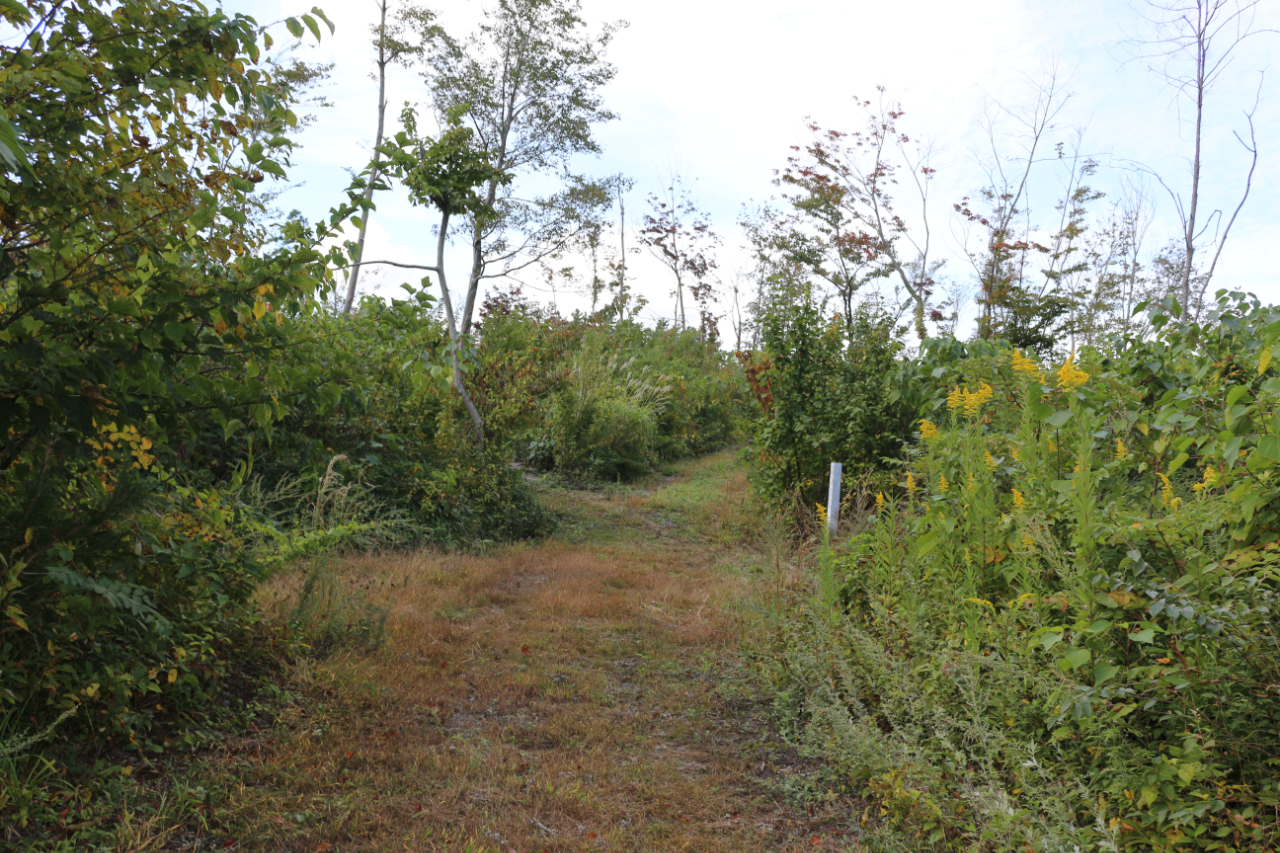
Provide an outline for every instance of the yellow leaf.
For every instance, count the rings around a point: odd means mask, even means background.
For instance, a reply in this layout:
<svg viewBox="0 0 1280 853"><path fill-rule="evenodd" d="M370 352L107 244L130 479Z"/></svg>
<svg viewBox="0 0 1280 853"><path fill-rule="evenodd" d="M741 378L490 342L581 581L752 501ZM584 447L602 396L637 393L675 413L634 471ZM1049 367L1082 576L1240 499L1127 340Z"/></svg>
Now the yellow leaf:
<svg viewBox="0 0 1280 853"><path fill-rule="evenodd" d="M1258 374L1260 377L1265 371L1271 362L1273 355L1273 350L1271 349L1264 350L1259 359Z"/></svg>
<svg viewBox="0 0 1280 853"><path fill-rule="evenodd" d="M168 681L171 685L176 681L178 676L178 672L176 668L174 669L170 669L168 675Z"/></svg>
<svg viewBox="0 0 1280 853"><path fill-rule="evenodd" d="M1149 428L1147 424L1143 423L1137 423L1135 426L1144 436L1149 436Z"/></svg>
<svg viewBox="0 0 1280 853"><path fill-rule="evenodd" d="M267 306L265 302L258 300L255 303L253 311L253 315L255 319L260 320L265 314L267 310Z"/></svg>

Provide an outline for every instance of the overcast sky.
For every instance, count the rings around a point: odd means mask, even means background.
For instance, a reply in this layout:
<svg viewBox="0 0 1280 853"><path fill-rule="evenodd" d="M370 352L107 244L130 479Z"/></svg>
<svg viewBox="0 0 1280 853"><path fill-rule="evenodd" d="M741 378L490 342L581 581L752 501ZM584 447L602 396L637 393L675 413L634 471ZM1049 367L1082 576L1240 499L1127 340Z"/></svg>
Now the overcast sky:
<svg viewBox="0 0 1280 853"><path fill-rule="evenodd" d="M672 168L683 175L725 241L720 262L723 278L749 266L738 223L745 205L764 201L778 192L771 182L794 146L808 140L807 116L827 127L856 131L863 123L852 98L873 97L879 84L906 110L899 129L932 142L938 175L933 191L934 228L951 277L964 280L966 266L948 216L953 202L982 188L985 138L979 118L991 100L1011 106L1028 97L1054 64L1073 95L1049 141L1065 140L1081 128L1085 150L1103 163L1094 185L1115 197L1128 165L1139 160L1175 187L1186 185L1191 137L1174 95L1134 54L1132 38L1149 35L1140 4L1108 0L984 0L970 3L900 0L896 3L740 0L730 5L694 0L582 0L583 16L593 24L626 19L608 52L618 74L604 92L606 102L621 118L596 130L604 154L581 162L581 170L602 175L621 172L637 180L628 200L628 220L633 226ZM1245 43L1211 98L1207 117L1204 196L1208 209L1235 208L1248 162L1231 132L1245 129L1242 110L1252 105L1260 71L1269 70L1255 118L1261 155L1249 202L1240 214L1214 285L1253 291L1270 301L1280 301L1274 246L1280 225L1280 79L1266 64L1280 47L1280 36L1263 34ZM338 30L318 47L302 47L303 59L335 62L333 80L323 93L333 103L303 135L290 178L304 183L281 202L316 221L342 196L350 168L365 164L372 145L376 105L370 27L376 18L373 0L321 3ZM365 257L420 263L429 261L433 215L394 192L378 196ZM657 263L635 256L628 261L633 282L650 298L649 319L672 315L671 287ZM458 36L470 30L484 5L480 0L441 0L434 5L446 30ZM390 117L407 101L427 102L430 94L415 73L397 70L389 85ZM266 23L310 8L288 0L237 1L226 5ZM1154 248L1177 233L1168 196L1153 183L1157 215L1147 241ZM1040 172L1037 222L1051 225L1056 173L1049 167ZM1280 29L1280 0L1262 0L1256 26ZM387 293L405 277L384 267L368 284ZM585 296L561 291L554 296L562 313L587 305ZM526 292L543 302L553 298L536 278L526 282Z"/></svg>

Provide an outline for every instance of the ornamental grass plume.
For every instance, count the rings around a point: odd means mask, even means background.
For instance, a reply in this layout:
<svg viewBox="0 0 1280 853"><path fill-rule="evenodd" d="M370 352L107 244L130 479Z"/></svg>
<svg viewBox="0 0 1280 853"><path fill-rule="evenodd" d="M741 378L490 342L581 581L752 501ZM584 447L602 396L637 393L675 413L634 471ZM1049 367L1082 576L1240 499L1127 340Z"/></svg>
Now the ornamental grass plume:
<svg viewBox="0 0 1280 853"><path fill-rule="evenodd" d="M1089 374L1077 367L1074 362L1074 352L1057 372L1058 383L1063 391L1071 391L1086 383L1090 379Z"/></svg>

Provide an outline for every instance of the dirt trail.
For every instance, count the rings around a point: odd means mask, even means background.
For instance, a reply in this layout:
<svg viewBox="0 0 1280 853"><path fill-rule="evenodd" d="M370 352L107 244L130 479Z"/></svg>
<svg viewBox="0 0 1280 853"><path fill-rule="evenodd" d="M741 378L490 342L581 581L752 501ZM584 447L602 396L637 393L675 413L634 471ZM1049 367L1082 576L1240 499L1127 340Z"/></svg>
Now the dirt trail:
<svg viewBox="0 0 1280 853"><path fill-rule="evenodd" d="M751 584L767 573L761 553L742 544L748 526L745 480L731 453L685 465L676 476L639 489L550 493L547 500L566 517L560 536L546 543L498 550L490 556L424 554L352 559L336 567L340 588L389 608L386 642L378 652L337 654L298 673L305 702L285 735L231 751L241 784L229 803L242 849L331 853L372 850L451 851L761 851L853 849L844 832L858 823L847 798L819 806L789 806L786 792L817 784L813 769L771 736L767 713L743 667L743 633L753 621L748 608ZM296 592L284 581L273 593L285 600Z"/></svg>

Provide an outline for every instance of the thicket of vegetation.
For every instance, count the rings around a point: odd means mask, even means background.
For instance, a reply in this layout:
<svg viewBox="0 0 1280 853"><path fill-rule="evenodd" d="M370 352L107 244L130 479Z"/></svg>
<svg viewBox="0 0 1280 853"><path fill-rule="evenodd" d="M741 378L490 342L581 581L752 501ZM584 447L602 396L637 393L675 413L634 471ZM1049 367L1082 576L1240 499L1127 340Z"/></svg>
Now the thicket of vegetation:
<svg viewBox="0 0 1280 853"><path fill-rule="evenodd" d="M380 93L376 153L323 222L280 216L260 187L285 177L309 86L327 69L271 60L268 30L182 0L0 1L0 16L25 37L0 51L0 811L29 847L88 844L74 829L123 790L121 754L163 754L209 744L246 704L236 679L307 650L306 617L264 626L251 599L263 579L336 548L473 547L546 535L556 524L527 482L534 471L585 484L637 479L668 461L745 441L756 491L808 541L819 534L829 463L846 463L845 526L820 549L813 587L757 652L788 731L870 801L867 839L884 850L1271 850L1280 836L1277 598L1280 314L1239 293L1205 298L1234 216L1207 246L1193 204L1182 218L1186 239L1144 256L1145 200L1132 197L1095 216L1094 162L1059 148L1067 179L1053 234L1032 233L1025 187L1062 94L1050 80L1024 124L1034 132L1020 172L993 170L991 185L959 204L979 315L972 340L956 339L966 296L938 262L928 231L900 216L889 186L915 186L924 212L934 169L901 131L897 105L862 101L867 127L853 134L819 129L779 174L783 210L762 209L745 223L756 262L754 301L732 316L738 353L723 351L715 309L716 235L679 180L651 202L638 239L675 277L676 325L644 326L623 257L603 251L604 216L631 181L571 173L575 156L598 150L591 126L613 118L597 92L614 74L603 56L615 27L588 36L573 2L501 2L471 40L448 37L428 9L407 5L374 31L380 76L392 62L415 65L431 88L439 133L423 136L412 108L390 134ZM378 193L397 185L438 218L436 264L400 298L358 297L365 233ZM574 250L590 254L592 311L566 317L486 281L549 266ZM457 237L470 249L470 271L448 284L445 246ZM326 35L319 9L282 23L294 37ZM548 193L532 199L512 188L528 178ZM700 322L686 326L686 288Z"/></svg>
<svg viewBox="0 0 1280 853"><path fill-rule="evenodd" d="M1267 850L1280 834L1276 683L1280 672L1276 615L1280 536L1275 515L1280 380L1270 358L1280 334L1280 315L1239 294L1224 294L1202 323L1182 321L1174 301L1148 308L1155 335L1047 363L1003 342L931 340L883 388L909 388L925 398L903 452L852 490L853 530L822 550L814 595L762 658L797 737L874 798L870 820L884 849L1083 850L1132 849ZM776 374L772 390L774 412L811 393Z"/></svg>
<svg viewBox="0 0 1280 853"><path fill-rule="evenodd" d="M363 181L317 226L294 215L281 224L255 188L286 173L307 81L323 70L268 61L271 36L251 20L179 1L51 4L0 4L5 21L29 34L19 47L4 47L0 264L0 804L7 843L89 845L70 830L119 798L82 793L121 778L121 750L157 755L207 745L246 697L227 690L239 677L307 647L288 625L261 625L250 598L264 577L335 547L462 546L545 535L556 521L534 498L518 463L588 480L633 478L665 460L725 446L746 401L734 360L696 332L647 329L619 314L562 319L507 292L480 304L469 334L461 333L431 295L409 286L403 299L365 298L345 314L330 307L348 251L337 229L366 206ZM491 173L458 128L442 137L436 171L415 181L474 182ZM458 183L443 205L494 217L493 207ZM322 11L284 22L293 35L328 35Z"/></svg>

